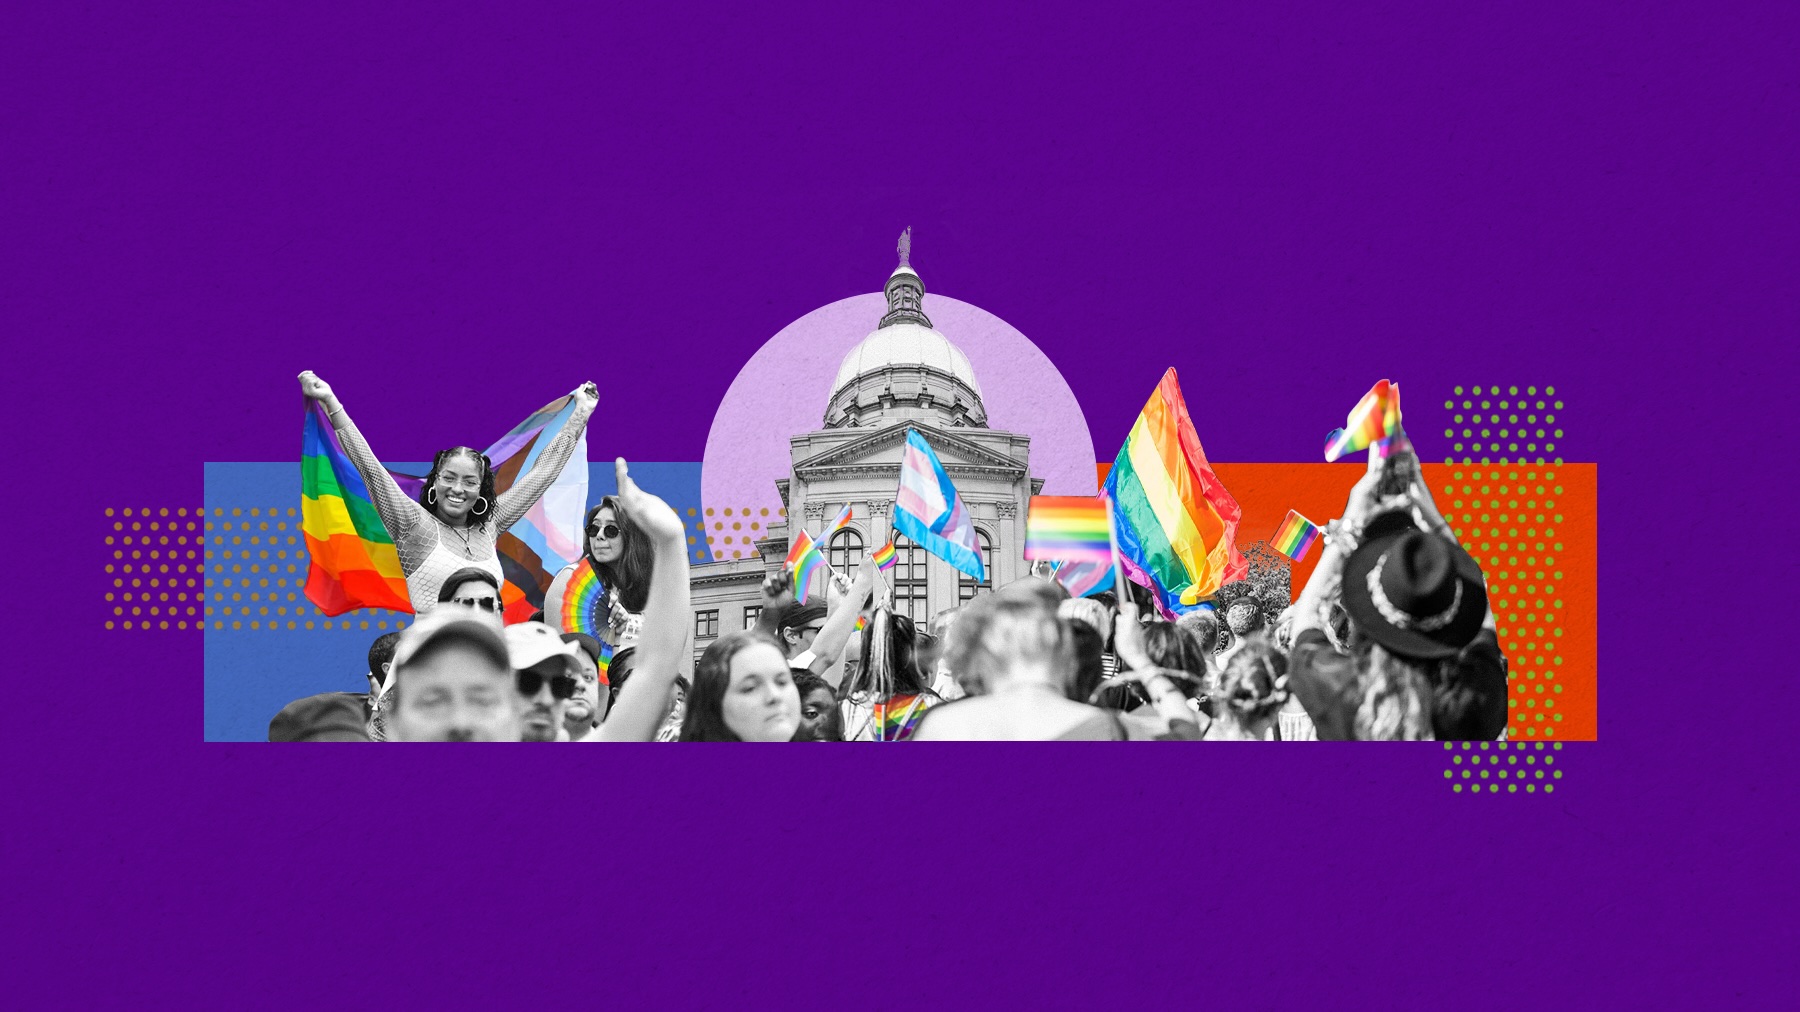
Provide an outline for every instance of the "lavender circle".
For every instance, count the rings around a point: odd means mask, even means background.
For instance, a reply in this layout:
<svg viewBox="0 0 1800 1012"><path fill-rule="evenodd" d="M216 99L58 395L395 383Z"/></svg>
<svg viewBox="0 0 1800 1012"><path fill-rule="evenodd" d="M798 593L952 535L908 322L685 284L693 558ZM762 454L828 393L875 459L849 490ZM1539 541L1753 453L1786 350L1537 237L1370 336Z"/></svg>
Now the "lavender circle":
<svg viewBox="0 0 1800 1012"><path fill-rule="evenodd" d="M830 303L794 321L763 344L740 369L716 411L707 439L702 472L702 502L713 511L766 510L775 523L781 503L774 481L791 473L789 436L819 430L842 358L874 330L887 305L883 295L872 292ZM969 303L942 295L926 294L923 307L935 330L966 354L980 386L990 428L1030 435L1030 473L1044 479L1043 495L1097 495L1095 452L1084 414L1060 371L1027 337L1001 319Z"/></svg>

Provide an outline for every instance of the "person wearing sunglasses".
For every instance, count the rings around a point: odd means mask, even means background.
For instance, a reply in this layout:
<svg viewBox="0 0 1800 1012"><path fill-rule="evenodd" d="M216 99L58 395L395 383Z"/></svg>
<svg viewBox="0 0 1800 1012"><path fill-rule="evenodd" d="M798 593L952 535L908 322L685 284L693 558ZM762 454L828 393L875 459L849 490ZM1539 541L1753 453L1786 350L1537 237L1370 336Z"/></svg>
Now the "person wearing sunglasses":
<svg viewBox="0 0 1800 1012"><path fill-rule="evenodd" d="M446 577L438 597L438 604L454 604L475 610L500 625L503 621L503 604L498 581L493 574L483 568L467 567Z"/></svg>
<svg viewBox="0 0 1800 1012"><path fill-rule="evenodd" d="M613 648L608 675L611 699L615 702L636 663L635 649L641 637L643 618L655 562L655 551L651 541L621 496L606 496L587 512L584 527L583 558L560 571L545 594L546 620L564 632L585 632L602 638ZM584 569L592 572L603 589L591 614L575 616L564 615L564 594L578 574L585 581Z"/></svg>
<svg viewBox="0 0 1800 1012"><path fill-rule="evenodd" d="M506 627L504 633L510 661L514 670L520 720L521 740L531 742L550 742L569 739L564 727L564 710L579 688L580 665L578 644L564 641L558 633L543 623L525 622Z"/></svg>

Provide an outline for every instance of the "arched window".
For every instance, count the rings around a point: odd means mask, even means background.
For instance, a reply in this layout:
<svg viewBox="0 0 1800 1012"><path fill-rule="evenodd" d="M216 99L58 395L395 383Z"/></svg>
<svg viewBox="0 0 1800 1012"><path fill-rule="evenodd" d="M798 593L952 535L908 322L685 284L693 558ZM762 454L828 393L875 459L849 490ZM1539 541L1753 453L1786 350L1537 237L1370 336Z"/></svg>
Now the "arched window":
<svg viewBox="0 0 1800 1012"><path fill-rule="evenodd" d="M929 554L921 547L909 541L896 541L896 562L892 572L894 591L894 612L905 615L919 623L927 621L930 614L928 602L928 566Z"/></svg>
<svg viewBox="0 0 1800 1012"><path fill-rule="evenodd" d="M991 540L988 533L976 527L985 579L978 583L968 574L959 572L958 604L965 604L973 598L979 590L992 590L994 576Z"/></svg>
<svg viewBox="0 0 1800 1012"><path fill-rule="evenodd" d="M827 544L825 554L827 562L835 573L842 575L847 579L854 579L857 567L863 557L864 543L862 535L855 528L845 528L831 536Z"/></svg>

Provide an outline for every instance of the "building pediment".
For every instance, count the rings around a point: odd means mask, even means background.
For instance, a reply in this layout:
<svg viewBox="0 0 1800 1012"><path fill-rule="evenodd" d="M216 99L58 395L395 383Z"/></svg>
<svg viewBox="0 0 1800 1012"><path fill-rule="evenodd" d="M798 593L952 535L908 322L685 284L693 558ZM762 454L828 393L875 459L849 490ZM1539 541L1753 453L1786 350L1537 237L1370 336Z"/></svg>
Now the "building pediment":
<svg viewBox="0 0 1800 1012"><path fill-rule="evenodd" d="M898 469L908 429L917 429L930 445L948 472L966 468L1025 473L1025 463L950 430L913 421L895 423L809 456L794 460L794 473L803 476L823 470L872 465Z"/></svg>

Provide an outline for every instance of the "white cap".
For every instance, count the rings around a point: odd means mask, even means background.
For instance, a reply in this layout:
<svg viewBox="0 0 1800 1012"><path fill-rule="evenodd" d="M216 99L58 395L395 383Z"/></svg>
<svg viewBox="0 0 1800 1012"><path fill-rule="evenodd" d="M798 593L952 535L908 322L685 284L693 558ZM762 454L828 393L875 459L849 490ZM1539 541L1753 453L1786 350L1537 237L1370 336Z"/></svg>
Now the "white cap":
<svg viewBox="0 0 1800 1012"><path fill-rule="evenodd" d="M530 668L554 657L566 658L565 667L572 673L579 671L579 659L583 654L578 643L563 641L560 634L542 622L526 622L507 626L504 633L504 640L511 666L515 671Z"/></svg>

